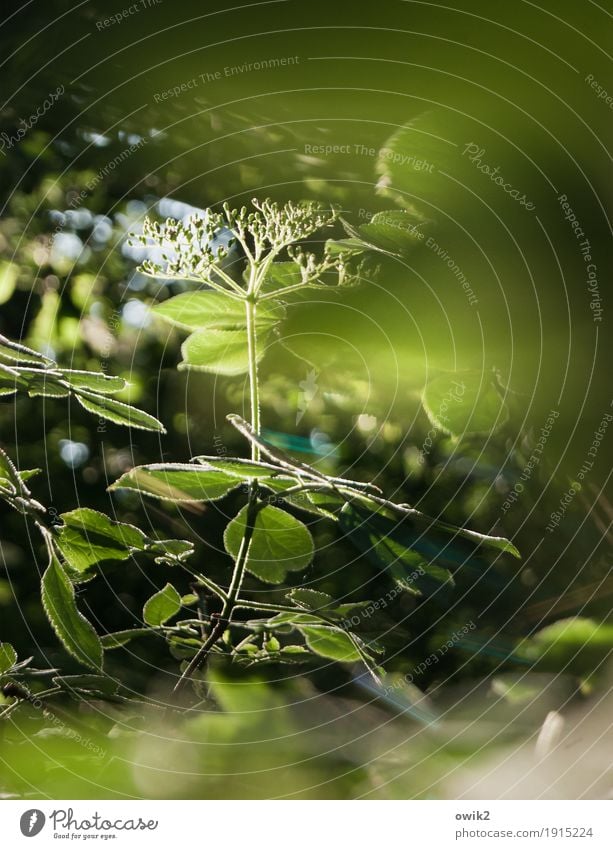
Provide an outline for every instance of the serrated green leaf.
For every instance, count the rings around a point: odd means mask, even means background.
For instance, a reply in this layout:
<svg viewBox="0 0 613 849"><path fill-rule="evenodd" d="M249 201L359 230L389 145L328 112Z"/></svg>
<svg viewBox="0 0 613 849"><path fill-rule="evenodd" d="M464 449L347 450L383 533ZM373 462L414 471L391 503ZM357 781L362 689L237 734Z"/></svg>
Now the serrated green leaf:
<svg viewBox="0 0 613 849"><path fill-rule="evenodd" d="M47 617L58 638L68 652L83 664L94 669L102 668L103 652L101 640L91 624L79 611L76 604L74 587L50 545L50 561L41 581L42 601Z"/></svg>
<svg viewBox="0 0 613 849"><path fill-rule="evenodd" d="M459 436L467 434L490 434L505 424L508 419L508 410L496 386L493 374L474 371L460 371L440 375L428 382L422 397L424 409L433 425L444 433Z"/></svg>
<svg viewBox="0 0 613 849"><path fill-rule="evenodd" d="M315 653L325 658L343 662L355 662L361 659L360 653L348 635L342 630L322 625L301 625L297 628L303 635L309 648Z"/></svg>
<svg viewBox="0 0 613 849"><path fill-rule="evenodd" d="M175 588L168 582L164 588L153 595L145 604L143 608L143 620L152 627L156 627L165 623L181 609L181 597Z"/></svg>
<svg viewBox="0 0 613 849"><path fill-rule="evenodd" d="M143 636L150 636L154 633L148 628L133 628L106 634L101 637L102 645L105 651L116 649L126 645L136 638Z"/></svg>
<svg viewBox="0 0 613 849"><path fill-rule="evenodd" d="M53 364L52 360L36 351L28 347L0 335L0 359L21 363L45 366Z"/></svg>
<svg viewBox="0 0 613 849"><path fill-rule="evenodd" d="M416 212L410 212L406 210L390 210L376 213L368 223L362 225L358 228L360 236L364 238L366 242L378 248L400 255L405 254L420 244L425 238L425 230L430 222Z"/></svg>
<svg viewBox="0 0 613 849"><path fill-rule="evenodd" d="M82 389L101 394L113 394L124 390L128 384L122 377L107 375L101 372L93 372L77 370L62 370L62 379L73 389Z"/></svg>
<svg viewBox="0 0 613 849"><path fill-rule="evenodd" d="M384 507L364 497L354 499L343 508L339 519L341 526L358 549L364 552L373 563L389 571L390 576L403 588L418 594L436 591L439 598L445 598L453 583L449 569L476 568L479 574L488 566L482 555L486 549L505 552L520 559L520 554L513 544L505 538L486 535L436 520L410 508L394 510L392 505Z"/></svg>
<svg viewBox="0 0 613 849"><path fill-rule="evenodd" d="M44 511L44 508L36 501L32 499L31 494L25 483L28 477L27 472L22 476L6 453L0 448L0 492L5 499L13 508L22 513L27 513L35 511Z"/></svg>
<svg viewBox="0 0 613 849"><path fill-rule="evenodd" d="M25 488L12 461L4 451L0 447L0 485L5 489L9 490L12 494L23 493Z"/></svg>
<svg viewBox="0 0 613 849"><path fill-rule="evenodd" d="M82 694L91 697L92 695L113 696L117 691L119 686L118 682L108 676L92 674L84 674L80 675L74 675L56 676L52 679L53 683L63 688L76 694Z"/></svg>
<svg viewBox="0 0 613 849"><path fill-rule="evenodd" d="M301 282L302 278L301 268L296 262L289 261L287 262L276 262L271 265L261 285L261 292L264 294L277 291L286 287L295 285Z"/></svg>
<svg viewBox="0 0 613 849"><path fill-rule="evenodd" d="M326 240L326 251L333 256L342 255L357 255L363 253L370 248L362 239L355 237L349 237L351 238L336 240Z"/></svg>
<svg viewBox="0 0 613 849"><path fill-rule="evenodd" d="M4 674L14 666L17 661L17 653L11 644L3 642L4 643L0 643L0 675Z"/></svg>
<svg viewBox="0 0 613 849"><path fill-rule="evenodd" d="M235 476L217 470L207 469L195 464L151 464L136 467L119 478L109 489L130 489L159 499L172 501L176 503L214 501L224 496L240 484L240 480Z"/></svg>
<svg viewBox="0 0 613 849"><path fill-rule="evenodd" d="M26 384L17 369L13 368L6 364L0 363L0 395L9 395L14 394L21 388L25 388Z"/></svg>
<svg viewBox="0 0 613 849"><path fill-rule="evenodd" d="M33 469L21 470L20 469L18 473L19 477L23 483L38 475L43 471L39 468L35 468Z"/></svg>
<svg viewBox="0 0 613 849"><path fill-rule="evenodd" d="M167 540L161 540L149 541L147 550L151 553L156 554L155 562L164 565L175 565L183 562L194 553L194 544L188 540L169 539Z"/></svg>
<svg viewBox="0 0 613 849"><path fill-rule="evenodd" d="M180 294L153 307L153 313L174 325L190 331L207 329L220 330L241 330L246 328L246 312L245 301L229 297L215 291L195 291ZM285 316L285 309L279 304L268 303L258 305L256 319L258 329L264 330L273 326Z"/></svg>
<svg viewBox="0 0 613 849"><path fill-rule="evenodd" d="M68 397L70 393L70 389L61 382L61 372L54 369L39 369L27 367L20 367L20 374L27 386L27 391L30 397L44 397L59 398Z"/></svg>
<svg viewBox="0 0 613 849"><path fill-rule="evenodd" d="M246 566L247 570L263 581L274 584L282 583L289 571L296 571L306 568L312 560L314 552L313 540L310 533L304 524L283 510L273 506L266 506L257 511ZM238 555L246 528L248 506L245 506L227 527L224 536L224 544L229 554L236 559Z"/></svg>
<svg viewBox="0 0 613 849"><path fill-rule="evenodd" d="M76 390L74 394L81 405L90 412L116 424L133 428L166 433L164 426L153 416L127 404L105 396L83 390Z"/></svg>
<svg viewBox="0 0 613 849"><path fill-rule="evenodd" d="M249 364L248 353L248 343L246 330L207 330L194 333L184 342L181 348L183 359L179 365L179 369L194 369L229 376L234 376L247 372ZM257 348L257 361L261 360L266 350L268 335L263 333L258 335Z"/></svg>
<svg viewBox="0 0 613 849"><path fill-rule="evenodd" d="M325 624L325 620L320 616L314 613L301 612L297 609L295 613L287 611L284 611L270 618L266 619L249 620L248 625L257 629L289 631L301 624Z"/></svg>
<svg viewBox="0 0 613 849"><path fill-rule="evenodd" d="M395 520L370 509L358 500L345 505L341 511L339 519L341 527L355 546L367 556L369 560L386 572L402 588L417 595L439 592L445 595L454 582L447 568L436 565L439 559L447 563L451 555L446 555L446 551L452 544L452 540L446 535L442 541L436 534L436 528L420 527L409 519Z"/></svg>
<svg viewBox="0 0 613 849"><path fill-rule="evenodd" d="M198 455L192 459L207 467L217 469L228 474L235 476L241 480L248 480L252 478L269 478L285 472L277 466L261 462L256 462L249 460L240 458L226 457L221 458L209 455Z"/></svg>
<svg viewBox="0 0 613 849"><path fill-rule="evenodd" d="M306 588L298 588L292 590L287 596L294 604L306 610L313 611L324 608L329 608L333 603L333 597L325 593Z"/></svg>
<svg viewBox="0 0 613 849"><path fill-rule="evenodd" d="M127 560L132 552L146 550L147 538L139 529L131 525L113 521L104 514L88 508L81 508L60 515L65 524L56 531L55 544L71 568L78 573L83 573L101 561L110 560Z"/></svg>

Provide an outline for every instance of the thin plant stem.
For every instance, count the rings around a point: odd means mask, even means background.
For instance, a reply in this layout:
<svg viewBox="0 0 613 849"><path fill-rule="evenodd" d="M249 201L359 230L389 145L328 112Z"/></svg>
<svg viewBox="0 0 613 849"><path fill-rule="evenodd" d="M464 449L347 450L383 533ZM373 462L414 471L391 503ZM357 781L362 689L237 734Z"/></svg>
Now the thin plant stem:
<svg viewBox="0 0 613 849"><path fill-rule="evenodd" d="M258 488L257 478L249 483L249 498L245 530L232 575L230 585L219 617L202 646L188 664L173 690L178 693L195 671L206 664L211 650L226 630L238 601L247 562L249 548L254 529L257 512ZM247 326L248 344L251 423L254 433L259 434L260 426L258 379L257 364L256 297L252 291L256 281L256 270L252 267L248 296L245 302ZM252 460L258 462L260 458L259 445L252 443Z"/></svg>
<svg viewBox="0 0 613 849"><path fill-rule="evenodd" d="M248 346L250 403L251 421L251 426L255 434L259 436L260 428L259 389L258 383L257 350L256 311L257 307L255 297L251 295L246 302L246 311ZM260 449L256 442L251 442L251 456L253 461L258 462L260 458Z"/></svg>

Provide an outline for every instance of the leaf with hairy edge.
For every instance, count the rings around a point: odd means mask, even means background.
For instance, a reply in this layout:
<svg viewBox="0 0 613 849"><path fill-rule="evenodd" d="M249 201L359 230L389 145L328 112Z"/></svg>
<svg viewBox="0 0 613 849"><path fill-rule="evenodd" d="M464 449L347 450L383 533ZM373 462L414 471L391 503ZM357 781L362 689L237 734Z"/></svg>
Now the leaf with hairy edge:
<svg viewBox="0 0 613 849"><path fill-rule="evenodd" d="M119 683L109 676L90 674L84 674L80 675L67 675L57 676L52 679L53 683L74 696L79 702L84 695L87 698L106 697L110 697L116 694L119 687Z"/></svg>
<svg viewBox="0 0 613 849"><path fill-rule="evenodd" d="M272 506L265 506L258 511L255 519L253 533L247 557L246 569L261 580L273 584L279 584L284 581L288 572L304 569L311 563L314 552L313 540L310 533L304 524L283 510ZM237 558L246 528L248 508L246 505L225 529L224 540L226 549L232 557Z"/></svg>
<svg viewBox="0 0 613 849"><path fill-rule="evenodd" d="M434 541L428 529L415 527L409 520L392 519L373 511L356 500L342 507L339 520L341 527L355 546L367 556L369 560L386 572L401 588L418 595L438 592L446 597L448 591L454 584L449 570L436 564L436 560L445 556L445 544L451 546L452 540L446 537L444 542Z"/></svg>
<svg viewBox="0 0 613 849"><path fill-rule="evenodd" d="M0 643L0 675L4 674L14 666L17 661L17 654L13 646L9 643Z"/></svg>
<svg viewBox="0 0 613 849"><path fill-rule="evenodd" d="M0 334L0 359L8 360L14 362L45 366L52 364L52 360L36 351L19 343L14 342Z"/></svg>
<svg viewBox="0 0 613 849"><path fill-rule="evenodd" d="M278 495L284 499L290 505L311 514L334 521L338 520L338 513L346 502L347 499L338 493L331 490L307 490L286 496L284 496L282 488L278 488ZM265 481L263 485L269 485L269 481ZM282 480L275 478L275 482ZM290 484L286 483L286 487Z"/></svg>
<svg viewBox="0 0 613 849"><path fill-rule="evenodd" d="M88 411L116 424L144 430L148 430L165 433L165 428L156 418L147 413L129 405L107 397L83 390L76 390L75 395L80 404Z"/></svg>
<svg viewBox="0 0 613 849"><path fill-rule="evenodd" d="M389 570L391 577L405 589L416 593L440 591L441 585L446 583L449 590L453 583L449 569L474 569L481 573L487 564L482 555L488 549L508 553L518 558L520 554L513 544L505 538L485 535L433 519L413 509L390 504L382 506L366 498L355 498L341 510L340 523L352 542L377 565Z"/></svg>
<svg viewBox="0 0 613 849"><path fill-rule="evenodd" d="M241 330L246 328L246 314L245 301L228 297L213 291L195 291L180 294L153 307L152 311L167 322L187 330ZM280 304L258 304L256 316L256 324L259 329L264 330L273 326L285 317L285 310Z"/></svg>
<svg viewBox="0 0 613 849"><path fill-rule="evenodd" d="M0 486L9 492L13 495L18 494L28 494L27 491L20 478L16 468L11 460L5 452L0 447Z"/></svg>
<svg viewBox="0 0 613 849"><path fill-rule="evenodd" d="M266 293L278 291L280 289L301 283L302 279L301 267L293 261L287 262L275 262L270 266L262 283L261 292Z"/></svg>
<svg viewBox="0 0 613 849"><path fill-rule="evenodd" d="M370 246L361 238L355 236L346 239L334 240L326 240L326 251L332 255L346 255L348 256L361 254L368 250Z"/></svg>
<svg viewBox="0 0 613 849"><path fill-rule="evenodd" d="M420 214L403 210L390 210L376 213L369 222L359 227L359 234L369 243L380 249L401 255L410 251L425 240L425 229L431 223Z"/></svg>
<svg viewBox="0 0 613 849"><path fill-rule="evenodd" d="M64 525L58 529L55 544L71 568L78 573L83 573L100 561L111 560L125 560L135 551L143 551L147 546L147 539L144 533L134 526L113 521L103 514L88 508L81 508L60 515Z"/></svg>
<svg viewBox="0 0 613 849"><path fill-rule="evenodd" d="M361 659L360 653L348 635L342 630L320 625L299 625L298 629L304 636L308 647L315 653L327 659L344 662L355 662Z"/></svg>
<svg viewBox="0 0 613 849"><path fill-rule="evenodd" d="M93 372L77 370L62 370L62 378L65 383L73 389L81 389L101 394L113 394L124 390L128 386L127 381L120 377L116 376L107 375L101 372Z"/></svg>
<svg viewBox="0 0 613 849"><path fill-rule="evenodd" d="M61 379L61 372L53 369L40 369L25 367L20 367L20 375L27 384L27 391L30 397L46 397L59 398L68 397L70 393L70 388L65 385Z"/></svg>
<svg viewBox="0 0 613 849"><path fill-rule="evenodd" d="M320 611L326 619L341 620L352 615L355 611L371 607L373 613L381 606L369 600L337 604L332 597L326 593L305 588L298 588L291 591L286 597L301 609L315 613Z"/></svg>
<svg viewBox="0 0 613 849"><path fill-rule="evenodd" d="M183 562L194 553L194 545L191 541L175 539L170 539L166 540L149 540L147 551L156 555L155 562L161 565L173 566Z"/></svg>
<svg viewBox="0 0 613 849"><path fill-rule="evenodd" d="M101 640L104 650L107 651L123 647L129 643L134 639L143 636L150 636L154 634L149 628L133 628L102 635Z"/></svg>
<svg viewBox="0 0 613 849"><path fill-rule="evenodd" d="M329 608L333 603L333 598L329 594L306 588L298 588L292 590L286 597L300 608L310 611L315 611L319 609Z"/></svg>
<svg viewBox="0 0 613 849"><path fill-rule="evenodd" d="M17 511L25 514L37 511L44 512L44 507L30 496L31 494L25 483L29 476L36 473L36 470L30 470L22 474L17 470L12 461L0 447L0 495Z"/></svg>
<svg viewBox="0 0 613 849"><path fill-rule="evenodd" d="M248 343L246 330L206 330L194 333L188 337L181 347L183 361L179 364L178 369L192 369L215 373L228 376L234 376L247 372L249 364L248 353ZM270 337L266 334L259 334L257 341L257 361L261 360L265 352Z"/></svg>
<svg viewBox="0 0 613 849"><path fill-rule="evenodd" d="M309 624L321 625L326 624L324 619L315 613L302 611L297 608L295 612L283 611L268 619L260 619L250 620L246 623L251 627L258 629L269 630L278 630L289 631L301 624L311 625Z"/></svg>
<svg viewBox="0 0 613 849"><path fill-rule="evenodd" d="M255 462L247 459L230 457L226 457L220 458L215 456L205 455L198 455L192 459L205 466L219 470L231 475L234 475L242 480L248 480L252 478L269 478L281 474L288 474L285 470L278 466L261 462Z"/></svg>
<svg viewBox="0 0 613 849"><path fill-rule="evenodd" d="M166 622L181 609L181 597L175 588L168 582L164 588L153 595L145 604L143 608L143 619L148 626L155 627L160 626Z"/></svg>
<svg viewBox="0 0 613 849"><path fill-rule="evenodd" d="M7 365L0 363L0 395L8 395L15 394L19 389L24 387L25 383L21 377L19 371Z"/></svg>
<svg viewBox="0 0 613 849"><path fill-rule="evenodd" d="M83 664L94 669L101 669L103 661L103 652L101 640L91 624L79 611L76 604L74 587L54 552L48 532L45 533L50 555L50 562L43 576L41 585L43 606L49 621L58 638L68 652Z"/></svg>
<svg viewBox="0 0 613 849"><path fill-rule="evenodd" d="M137 467L126 473L110 486L108 490L129 489L163 500L168 500L177 503L214 501L224 496L233 489L240 485L240 480L236 476L197 465L183 464L152 464Z"/></svg>

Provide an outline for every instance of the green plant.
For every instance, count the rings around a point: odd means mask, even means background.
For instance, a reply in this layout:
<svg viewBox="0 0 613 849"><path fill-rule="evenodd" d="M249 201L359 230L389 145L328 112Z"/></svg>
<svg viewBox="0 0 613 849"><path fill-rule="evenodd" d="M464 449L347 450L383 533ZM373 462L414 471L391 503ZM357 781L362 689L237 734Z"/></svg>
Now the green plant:
<svg viewBox="0 0 613 849"><path fill-rule="evenodd" d="M145 222L143 235L134 237L161 259L144 261L143 273L194 282L198 287L157 304L152 310L163 320L190 333L183 345L181 368L248 377L250 421L233 414L228 419L249 445L249 457L201 455L186 463L158 463L137 466L118 478L111 490L130 490L175 504L216 501L237 490L244 494L244 504L225 529L224 545L233 565L224 587L200 569L187 565L194 546L188 541L150 539L137 528L84 508L61 515L59 525L41 521L41 506L31 498L25 482L32 472L18 472L5 454L0 455L3 470L0 494L13 506L34 517L48 548L49 564L41 583L46 614L65 648L84 665L102 673L104 653L150 633L163 634L182 665L177 690L191 680L199 688L199 673L213 654L247 667L268 663L296 663L315 655L339 662L362 664L379 684L384 647L375 639L365 639L351 625L379 603L363 599L343 604L318 589L291 586L291 575L306 570L316 554L312 533L296 514L335 524L377 570L386 574L397 592L445 597L453 588L455 572L467 566L486 567L485 552L519 554L507 539L484 535L431 519L406 505L388 500L375 484L328 475L268 444L261 433L259 364L295 296L305 289L356 286L369 271L371 253L395 254L399 213L390 213L357 232L349 228L349 238L328 239L321 250L309 248L317 234L343 223L336 212L312 203L279 205L267 200L239 210L207 211L183 221ZM147 552L171 567L178 566L189 574L194 592L184 594L171 582L153 595L144 606L142 627L100 636L76 608L74 586L93 578L105 560L126 560L135 552ZM4 391L65 396L71 392L85 408L118 423L162 431L157 419L108 397L125 385L119 378L63 370L35 352L4 339L0 356L12 364L0 366ZM217 597L218 612L182 616L182 611L198 604L202 592ZM271 588L264 600L244 592L246 572ZM400 217L408 229L414 217L405 211ZM219 244L220 234L230 235L229 248ZM394 226L390 232L388 217L394 215Z"/></svg>
<svg viewBox="0 0 613 849"><path fill-rule="evenodd" d="M309 652L337 661L361 661L376 679L380 644L365 641L346 624L373 602L364 600L342 605L321 591L294 587L282 602L275 591L268 602L247 597L242 590L245 571L275 588L287 584L291 573L304 570L314 557L314 543L307 526L293 514L301 511L335 523L400 589L414 594L446 592L453 583L452 571L480 556L483 548L519 554L506 539L488 537L431 520L407 506L393 503L374 485L326 475L269 445L261 436L258 365L294 294L308 288L355 285L368 268L365 256L374 251L388 253L396 247L387 231L387 217L371 222L367 233L349 230L349 238L327 240L318 254L303 244L339 221L338 214L312 203L280 205L267 200L237 211L225 206L222 214L209 211L180 223L171 220L162 225L147 220L140 241L162 254L162 262L146 261L141 269L147 274L196 282L200 288L173 297L153 308L158 317L191 333L182 346L182 367L226 374L249 374L250 422L234 414L228 418L250 445L250 459L199 455L189 464L158 464L136 467L112 485L174 502L213 501L242 486L246 503L226 528L223 543L234 563L227 590L199 574L203 586L220 598L221 612L211 618L207 637L198 638L199 620L184 620L187 660L178 687L204 665L212 652L227 654L246 666L266 662L294 662ZM228 229L239 250L240 275L233 275L226 266L227 248L216 246L216 236ZM166 597L165 615L172 616L179 612L179 593ZM233 630L247 631L247 636L236 643ZM244 611L267 616L245 620ZM300 644L288 643L290 633L298 634ZM397 214L394 219L393 238L398 238Z"/></svg>

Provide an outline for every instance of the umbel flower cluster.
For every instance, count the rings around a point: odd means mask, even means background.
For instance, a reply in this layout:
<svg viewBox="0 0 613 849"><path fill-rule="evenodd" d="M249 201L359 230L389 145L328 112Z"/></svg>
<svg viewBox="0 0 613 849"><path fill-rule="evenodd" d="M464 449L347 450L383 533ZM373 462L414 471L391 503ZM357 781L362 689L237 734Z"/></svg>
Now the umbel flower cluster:
<svg viewBox="0 0 613 849"><path fill-rule="evenodd" d="M281 205L270 200L260 201L253 199L249 208L232 209L225 203L221 213L209 210L194 214L181 221L167 219L163 224L146 217L142 235L132 236L134 240L156 252L162 259L147 258L138 270L150 276L205 282L230 294L245 295L245 290L223 266L232 245L239 245L249 268L243 279L251 289L259 289L275 261L284 261L283 280L278 280L276 295L306 286L326 285L321 276L330 272L335 274L334 285L345 285L355 282L360 274L349 275L346 262L354 252L336 247L339 243L328 241L321 255L308 251L300 244L319 231L333 227L338 219L338 212L311 201L297 204L290 202ZM221 238L230 232L230 239L221 243Z"/></svg>

